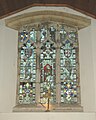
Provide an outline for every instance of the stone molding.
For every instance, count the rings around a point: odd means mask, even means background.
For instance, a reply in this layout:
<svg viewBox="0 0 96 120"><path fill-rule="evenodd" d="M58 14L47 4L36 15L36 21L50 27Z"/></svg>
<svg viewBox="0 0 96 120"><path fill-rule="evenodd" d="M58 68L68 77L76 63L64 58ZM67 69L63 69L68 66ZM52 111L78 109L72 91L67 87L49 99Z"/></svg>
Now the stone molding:
<svg viewBox="0 0 96 120"><path fill-rule="evenodd" d="M49 9L49 11L45 10L46 11L40 11L27 13L20 15L19 15L15 17L10 18L5 20L6 26L16 30L19 30L21 26L28 24L44 22L45 21L50 22L54 21L55 22L63 23L67 25L73 26L74 27L78 27L78 29L81 29L90 25L91 24L91 20L87 18L80 16L76 15L63 12L54 11L50 11Z"/></svg>
<svg viewBox="0 0 96 120"><path fill-rule="evenodd" d="M50 109L49 113L50 112L83 112L83 107L82 106L77 104L77 105L72 104L74 105L67 105L59 104L61 105L55 104L51 106L54 108ZM13 112L46 112L46 108L44 107L40 104L36 105L17 105L13 108Z"/></svg>

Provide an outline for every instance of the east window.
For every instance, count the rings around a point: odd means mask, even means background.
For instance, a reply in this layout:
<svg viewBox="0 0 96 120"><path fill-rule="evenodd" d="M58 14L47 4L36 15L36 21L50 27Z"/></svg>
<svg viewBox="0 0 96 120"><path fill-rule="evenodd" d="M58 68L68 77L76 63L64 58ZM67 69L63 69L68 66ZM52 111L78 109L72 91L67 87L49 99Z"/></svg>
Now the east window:
<svg viewBox="0 0 96 120"><path fill-rule="evenodd" d="M35 12L29 13L23 15L17 16L6 20L6 25L16 30L18 30L18 73L16 101L16 105L13 110L14 111L45 111L47 107L50 111L81 111L83 110L81 106L80 92L79 59L79 51L78 34L78 30L87 26L90 25L90 20L83 17L74 15L67 13L55 11L39 11Z"/></svg>

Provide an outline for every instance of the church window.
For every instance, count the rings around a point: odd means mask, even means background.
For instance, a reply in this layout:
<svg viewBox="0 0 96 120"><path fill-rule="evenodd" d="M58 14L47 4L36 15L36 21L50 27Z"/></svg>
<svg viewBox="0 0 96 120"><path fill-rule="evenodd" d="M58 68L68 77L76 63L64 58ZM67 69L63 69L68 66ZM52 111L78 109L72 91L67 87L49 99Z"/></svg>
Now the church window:
<svg viewBox="0 0 96 120"><path fill-rule="evenodd" d="M81 105L80 88L80 84L79 61L79 48L78 33L79 29L86 27L91 23L89 19L79 16L74 15L67 13L55 11L39 11L35 12L29 13L11 18L10 18L6 21L6 25L11 28L18 30L18 77L17 88L16 101L16 105L13 110L14 111L45 111L45 107L49 111L62 111L82 111L83 109Z"/></svg>
<svg viewBox="0 0 96 120"><path fill-rule="evenodd" d="M78 42L78 31L76 27L74 27L63 24L51 22L49 23L50 22L47 23L26 25L21 27L19 33L19 49L18 47L19 55L19 82L18 99L18 103L21 104L32 104L37 102L36 99L36 85L39 80L40 91L38 91L40 95L40 102L45 104L47 102L47 98L45 97L44 97L50 88L51 95L50 102L51 103L57 103L56 95L58 90L58 85L60 90L59 92L60 94L60 100L59 102L64 104L68 104L79 103L79 69L78 51L79 47ZM39 75L39 79L38 81L36 77ZM39 69L39 72L37 72L37 69ZM58 82L57 80L56 76L57 78L58 76ZM56 70L57 71L59 72L57 74Z"/></svg>

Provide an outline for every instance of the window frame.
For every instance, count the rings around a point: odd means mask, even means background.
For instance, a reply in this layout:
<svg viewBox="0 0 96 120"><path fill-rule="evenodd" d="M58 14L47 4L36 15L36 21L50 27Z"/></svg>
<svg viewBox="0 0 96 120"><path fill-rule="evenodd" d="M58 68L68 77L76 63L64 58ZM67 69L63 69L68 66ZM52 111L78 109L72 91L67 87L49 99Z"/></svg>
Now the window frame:
<svg viewBox="0 0 96 120"><path fill-rule="evenodd" d="M39 104L40 102L40 51L42 44L46 42L48 40L54 43L56 50L56 103L53 104L61 104L61 87L60 72L60 49L61 45L60 36L60 26L57 31L56 29L56 40L54 41L51 40L49 31L48 32L48 36L45 41L41 42L40 41L40 35L41 37L40 28L38 26L42 25L49 24L49 26L53 25L54 26L57 28L58 25L62 25L62 23L65 27L69 27L70 30L69 31L73 29L74 30L75 28L76 32L78 32L78 28L77 27L69 26L65 24L60 22L56 22L52 21L52 22L34 23L26 25L25 25L21 27L19 32L23 31L24 30L28 31L30 34L31 28L35 28L36 27L37 36L36 40L37 38L37 42L34 42L36 49L36 72L37 70L36 75L36 82L35 80L36 86L35 90L36 92L36 99L35 97L36 104ZM81 102L80 91L80 87L79 87L78 96L78 100L77 104L80 104ZM78 44L78 51L77 56L78 60L77 60L79 64L79 42ZM20 81L19 78L20 80L19 73L20 75L20 70L17 71L19 71L18 76L18 87L20 83ZM78 86L80 86L80 77L81 76L78 76L78 79L79 81L77 82ZM17 95L17 104L21 104L19 102L19 98L18 100L19 95ZM20 68L19 63L18 61L18 69ZM27 40L30 40L30 37L28 36ZM79 75L79 68L78 66L78 75ZM18 88L17 86L17 91L19 91L19 86ZM18 40L20 41L20 35ZM77 41L78 43L78 39L77 37ZM68 104L71 105L71 104L72 103ZM18 92L17 94L19 94ZM78 34L77 35L78 37ZM18 53L19 55L19 52Z"/></svg>

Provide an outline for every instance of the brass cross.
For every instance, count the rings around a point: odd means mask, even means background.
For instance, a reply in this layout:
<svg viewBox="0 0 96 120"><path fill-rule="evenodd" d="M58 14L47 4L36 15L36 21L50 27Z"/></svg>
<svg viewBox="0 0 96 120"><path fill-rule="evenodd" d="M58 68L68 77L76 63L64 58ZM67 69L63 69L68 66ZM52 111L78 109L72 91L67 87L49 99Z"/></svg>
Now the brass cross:
<svg viewBox="0 0 96 120"><path fill-rule="evenodd" d="M44 97L48 99L47 109L46 112L47 112L51 111L49 109L49 101L51 97L51 92L49 88L48 91L44 96Z"/></svg>

